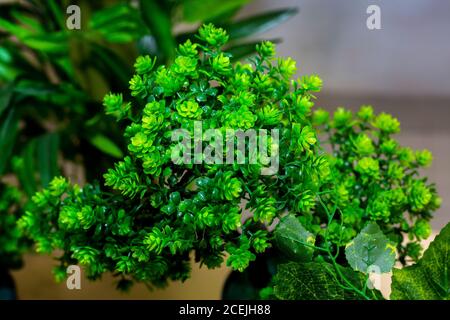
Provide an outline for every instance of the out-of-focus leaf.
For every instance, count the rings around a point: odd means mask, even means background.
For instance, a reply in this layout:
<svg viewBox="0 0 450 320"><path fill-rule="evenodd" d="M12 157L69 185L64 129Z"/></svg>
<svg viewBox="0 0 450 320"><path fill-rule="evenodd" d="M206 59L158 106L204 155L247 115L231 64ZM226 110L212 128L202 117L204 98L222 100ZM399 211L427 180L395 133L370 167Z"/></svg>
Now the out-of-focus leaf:
<svg viewBox="0 0 450 320"><path fill-rule="evenodd" d="M100 134L98 134L91 137L89 138L89 142L98 149L106 154L116 158L122 158L123 154L121 150L115 143L105 136Z"/></svg>
<svg viewBox="0 0 450 320"><path fill-rule="evenodd" d="M54 133L50 133L42 136L37 139L37 161L40 177L42 187L46 187L53 177L58 174L58 167L57 158L58 154L59 138L58 134Z"/></svg>
<svg viewBox="0 0 450 320"><path fill-rule="evenodd" d="M90 29L97 30L102 36L106 40L110 42L120 43L124 43L132 41L138 38L143 33L142 22L137 11L126 4L120 4L95 12L89 24Z"/></svg>
<svg viewBox="0 0 450 320"><path fill-rule="evenodd" d="M256 45L261 43L261 41L255 41L253 42L240 44L232 46L226 49L226 51L232 55L232 61L234 62L251 55L256 53ZM278 39L272 39L271 42L276 43L278 43L282 40Z"/></svg>
<svg viewBox="0 0 450 320"><path fill-rule="evenodd" d="M35 18L31 16L21 13L23 12L16 11L12 11L11 15L19 22L30 30L32 30L36 32L41 32L43 29L43 25Z"/></svg>
<svg viewBox="0 0 450 320"><path fill-rule="evenodd" d="M159 49L163 52L165 57L170 60L173 58L175 51L176 44L172 34L172 27L170 17L168 13L162 10L157 1L153 0L140 0L140 4L141 12L143 20L151 32L155 39L157 43Z"/></svg>
<svg viewBox="0 0 450 320"><path fill-rule="evenodd" d="M36 149L36 139L33 139L28 143L23 151L19 162L15 164L15 169L20 182L22 187L28 196L32 196L37 191L36 178L36 159L35 155Z"/></svg>
<svg viewBox="0 0 450 320"><path fill-rule="evenodd" d="M33 49L47 53L66 53L68 50L67 38L66 34L62 33L54 33L50 34L47 34L32 36L23 37L22 41L23 43Z"/></svg>
<svg viewBox="0 0 450 320"><path fill-rule="evenodd" d="M0 175L2 175L7 164L12 151L17 134L18 128L18 120L14 109L13 109L3 117L0 117Z"/></svg>
<svg viewBox="0 0 450 320"><path fill-rule="evenodd" d="M108 48L98 45L92 44L92 61L99 61L94 65L107 79L117 79L123 84L127 84L131 76L131 70L121 58L113 51Z"/></svg>
<svg viewBox="0 0 450 320"><path fill-rule="evenodd" d="M294 8L290 8L288 9L284 9L273 11L241 20L225 26L224 27L228 32L230 36L230 39L236 39L241 38L260 33L267 31L279 25L287 20L298 12L298 10Z"/></svg>
<svg viewBox="0 0 450 320"><path fill-rule="evenodd" d="M10 52L5 48L4 47L0 47L0 62L5 63L10 63L12 59Z"/></svg>
<svg viewBox="0 0 450 320"><path fill-rule="evenodd" d="M49 0L46 2L54 18L54 20L61 29L64 30L65 28L65 17L63 13L60 8L62 7L56 3L55 0Z"/></svg>
<svg viewBox="0 0 450 320"><path fill-rule="evenodd" d="M92 16L89 22L89 27L93 29L99 29L107 27L116 22L116 23L130 15L131 10L132 10L128 4L120 3L122 4L117 4L112 6L95 12Z"/></svg>
<svg viewBox="0 0 450 320"><path fill-rule="evenodd" d="M216 17L238 8L249 2L249 0L213 0L209 1L199 0L186 0L183 4L183 15L185 20L189 22L202 22L208 20L212 20Z"/></svg>
<svg viewBox="0 0 450 320"><path fill-rule="evenodd" d="M2 88L0 88L0 118L5 110L7 109L10 103L14 89L14 82L12 82Z"/></svg>
<svg viewBox="0 0 450 320"><path fill-rule="evenodd" d="M13 23L5 19L0 18L0 30L3 30L15 36L20 39L33 34L33 31L27 29L23 27Z"/></svg>

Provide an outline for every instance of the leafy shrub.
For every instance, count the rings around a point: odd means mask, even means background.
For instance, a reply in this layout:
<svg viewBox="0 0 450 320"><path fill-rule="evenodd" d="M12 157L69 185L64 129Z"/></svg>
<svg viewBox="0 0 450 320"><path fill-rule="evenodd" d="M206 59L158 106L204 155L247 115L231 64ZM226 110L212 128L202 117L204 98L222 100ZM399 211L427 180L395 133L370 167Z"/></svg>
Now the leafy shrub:
<svg viewBox="0 0 450 320"><path fill-rule="evenodd" d="M403 147L392 136L401 130L397 119L386 113L376 115L371 106L363 106L354 116L351 111L339 107L330 120L327 111L319 110L314 112L313 117L316 127L324 133L325 145L331 147L333 170L334 192L323 200L329 203L329 209L334 205L339 209L340 221L336 221L327 227L331 235L331 242L338 245L345 245L355 236L368 221L376 221L386 235L397 244L400 262L405 263L408 257L415 261L420 257L420 241L429 237L431 233L431 228L428 222L431 218L434 211L440 206L441 200L437 194L434 184L429 184L426 179L420 176L419 169L431 166L432 154L427 150L415 151L408 147ZM320 224L327 221L318 220L316 225L309 228L318 230ZM410 239L407 245L402 244L405 234ZM306 224L306 218L301 219Z"/></svg>
<svg viewBox="0 0 450 320"><path fill-rule="evenodd" d="M264 227L285 211L302 212L330 173L326 159L318 150L314 131L307 116L313 103L311 93L320 90L321 82L316 76L305 77L291 85L290 78L296 70L293 59L275 59L275 45L265 41L257 47L259 55L252 60L252 64L232 64L229 54L219 49L227 42L228 36L223 29L205 25L199 31L200 44L189 41L178 47L178 55L170 67L161 66L153 70L155 61L148 57L139 58L135 65L137 73L130 81L131 94L136 100L130 104L123 102L121 94L108 94L104 101L107 112L128 123L124 136L130 141L128 146L129 154L105 174L105 184L121 193L112 195L94 186L77 187L60 178L53 180L49 188L37 194L33 199L37 209L28 212L21 220L21 224L38 244L38 251L49 252L56 248L64 249L60 270L64 271L67 264L78 262L87 265L90 277L96 278L105 270L117 272L125 276L157 285L164 283L167 278L184 280L188 277L190 253L194 251L197 261L211 268L221 265L225 251L229 253L227 264L237 270L244 270L255 257L255 253L260 253L270 246L268 232ZM282 137L275 149L279 149L280 174L273 176L261 175L262 166L258 164L235 165L219 164L173 164L171 154L178 144L171 141L172 130L183 128L194 138L195 120L202 120L203 128L232 129L279 129ZM241 204L244 199L248 201L246 207L254 217L243 222Z"/></svg>
<svg viewBox="0 0 450 320"><path fill-rule="evenodd" d="M138 54L151 54L158 57L157 63L172 63L177 44L193 37L194 33L190 30L177 34L172 31L178 24L188 22L193 24L211 20L228 27L232 32L229 47L236 59L254 52L254 42L247 42L245 38L276 26L295 14L296 9L283 9L235 20L235 14L249 1L228 1L209 0L206 6L203 1L190 0L176 1L124 1L85 2L81 4L81 30L69 30L66 26L66 1L43 1L0 2L0 176L15 176L19 182L15 184L24 195L18 202L10 201L10 208L1 208L0 230L11 230L13 216L8 212L23 210L34 193L48 186L54 176L69 175L68 164L80 168L88 182L101 178L99 167L111 167L116 159L122 158L127 144L122 134L123 127L102 112L102 97L110 90L126 92L132 72L132 66ZM8 251L0 249L0 256L9 254L17 235L16 231L0 232L0 243L8 244ZM5 193L2 198L8 198L10 193Z"/></svg>
<svg viewBox="0 0 450 320"><path fill-rule="evenodd" d="M337 109L331 121L324 109L312 112L314 93L320 91L323 82L315 75L305 76L297 80L290 80L296 70L293 59L275 58L275 46L270 42L263 42L256 47L258 54L247 64L231 63L231 55L222 49L229 37L224 30L210 24L200 27L197 44L189 40L179 46L173 65L156 67L155 60L147 56L139 57L135 64L136 73L130 81L132 101L124 101L122 93L109 93L104 100L106 112L126 124L125 137L128 141L128 154L104 175L105 187L90 183L82 188L56 177L47 188L33 196L34 207L21 218L19 225L37 244L37 251L49 253L56 249L63 249L59 267L55 271L58 279L64 278L67 265L77 263L85 265L90 278L98 278L105 270L121 277L118 288L128 288L133 281L142 281L150 285L161 286L169 280L188 279L191 254L209 268L219 267L228 253L226 264L236 271L245 271L257 256L272 248L269 255L278 250L281 254L277 259L278 273L261 295L286 299L380 299L381 295L367 286L371 266L383 273L392 269L397 258L405 264L407 257L417 260L420 254L419 240L429 236L428 219L441 202L433 186L419 176L418 168L431 164L431 154L426 151L415 152L400 146L391 136L399 131L399 122L388 114L375 115L370 107L365 106L355 115L344 109ZM269 175L262 175L263 164L250 164L251 148L246 148L244 164L213 164L203 162L173 162L173 155L179 153L179 137L172 134L181 128L195 141L198 120L204 129L280 130L280 140L272 139L270 154L279 156L279 170ZM320 132L325 133L332 150L332 155L325 153L319 141ZM413 241L405 247L401 244L406 233ZM269 231L277 218L281 219L273 233ZM245 218L244 207L252 216Z"/></svg>

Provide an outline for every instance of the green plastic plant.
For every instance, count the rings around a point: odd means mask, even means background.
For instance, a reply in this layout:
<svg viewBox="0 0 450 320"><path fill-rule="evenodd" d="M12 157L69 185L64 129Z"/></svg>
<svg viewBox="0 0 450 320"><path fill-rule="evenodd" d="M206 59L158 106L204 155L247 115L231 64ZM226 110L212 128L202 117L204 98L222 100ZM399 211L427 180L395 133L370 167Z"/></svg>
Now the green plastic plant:
<svg viewBox="0 0 450 320"><path fill-rule="evenodd" d="M286 262L279 265L271 286L261 291L261 298L271 298L301 300L324 300L335 299L339 300L370 299L384 299L377 290L373 290L373 282L369 280L370 274L379 275L393 270L390 300L448 300L450 296L450 273L448 272L450 264L448 243L450 235L450 224L444 227L421 258L416 264L399 269L393 268L395 260L395 247L381 231L375 222L371 222L347 246L345 253L349 267L345 267L337 263L336 256L328 248L316 247L313 241L306 241L300 237L294 237L297 252L319 252L323 256L317 256L314 260L303 257L301 262ZM303 228L295 218L291 218L297 222L297 228ZM324 261L328 258L332 263Z"/></svg>
<svg viewBox="0 0 450 320"><path fill-rule="evenodd" d="M257 54L248 64L232 63L230 54L222 49L230 36L222 29L207 23L200 28L197 43L190 40L179 46L173 64L157 66L155 58L141 56L135 63L136 74L130 79L131 100L124 99L122 92L105 95L104 104L107 113L126 125L125 136L128 142L128 154L104 175L104 186L89 184L81 187L61 177L53 179L49 187L33 196L34 206L19 220L19 225L36 243L38 252L49 253L61 248L60 265L55 270L56 279L63 280L69 264L85 265L89 278L96 279L109 270L119 277L119 288L126 289L134 281L141 281L151 286L162 286L169 280L184 280L188 278L191 257L210 268L218 267L225 261L234 270L245 273L259 255L273 257L278 272L261 294L262 298L300 299L380 299L381 295L369 286L368 279L373 267L380 273L390 272L397 260L406 264L408 256L416 261L420 254L419 240L429 236L428 221L440 202L433 185L428 185L417 169L430 164L431 154L426 151L414 152L398 145L391 136L399 130L399 122L388 114L374 115L372 108L364 107L355 115L344 109L338 109L331 121L324 109L312 112L314 93L320 91L323 82L315 74L291 80L296 68L293 59L275 58L275 46L270 42L263 42L256 47ZM198 138L198 122L204 131L214 128L223 133L228 129L280 130L279 142L272 138L269 154L279 157L279 170L268 175L262 174L263 164L250 164L251 150L248 146L243 155L245 163L223 164L174 160L174 154L180 154L180 136L172 134L180 129L192 139ZM330 143L333 153L328 155L322 148ZM402 245L404 235L409 235L411 244ZM280 219L273 232L269 231L276 218ZM320 145L321 133L326 133L325 141ZM245 219L244 209L252 215Z"/></svg>
<svg viewBox="0 0 450 320"><path fill-rule="evenodd" d="M251 298L264 297L273 297L273 277L279 265L283 265L288 261L315 262L324 260L328 264L323 268L334 270L329 264L346 268L351 267L344 251L368 223L376 223L381 235L385 235L396 250L396 260L403 264L417 261L422 253L421 240L428 238L431 233L430 220L434 211L440 206L441 200L437 194L434 185L427 183L427 179L421 176L419 170L431 165L432 155L428 150L415 151L407 147L402 147L393 136L400 131L399 121L387 113L375 114L372 106L362 106L356 114L344 108L338 108L331 117L328 111L318 109L311 113L312 121L324 148L331 150L329 157L331 174L331 183L323 183L319 194L313 196L312 206L295 217L280 223L275 230L276 245L273 251L262 260L254 272L272 274L265 282L268 287L264 288L264 282L256 284L248 281L244 281ZM350 288L350 292L361 298L374 298L362 293L360 289ZM224 293L227 298L237 298L241 290L235 290ZM280 288L277 292L278 298L289 298L282 294ZM315 248L305 249L299 241ZM290 298L305 299L305 296L290 296ZM348 280L342 280L333 285L339 285ZM381 273L391 271L392 266ZM228 287L239 287L236 283ZM320 298L326 297L325 292Z"/></svg>
<svg viewBox="0 0 450 320"><path fill-rule="evenodd" d="M52 178L61 174L69 175L72 167L83 173L78 179L92 181L100 179L102 173L99 167L111 167L116 159L123 158L127 144L122 133L123 127L103 112L102 98L110 90L125 93L124 99L131 98L126 92L136 57L141 54L150 54L158 57L157 63L173 63L177 45L193 37L193 32L188 29L184 32L172 32L178 25L187 23L196 24L206 21L213 21L231 29L229 48L236 59L254 52L254 42L245 42L245 38L276 26L295 14L296 9L284 9L268 12L238 20L234 17L249 1L186 0L180 1L81 1L77 3L81 10L81 30L70 30L65 24L70 15L66 13L66 8L73 3L66 1L43 1L0 2L0 178L7 176L9 182L14 175L14 184L24 196L8 202L10 208L2 207L0 211L0 230L9 230L0 234L0 268L14 246L18 232L10 227L14 225L12 211L23 211L32 195L37 191L48 186ZM11 193L2 187L0 194L0 199L9 199ZM15 256L20 256L23 250L18 250Z"/></svg>
<svg viewBox="0 0 450 320"><path fill-rule="evenodd" d="M20 226L36 241L38 252L50 252L57 248L65 250L60 258L61 266L57 270L58 277L64 276L68 264L79 263L86 266L90 277L97 278L106 270L122 276L122 284L132 279L155 285L164 284L167 279L186 279L189 275L190 254L194 252L196 260L210 268L219 267L228 251L227 264L235 270L243 271L256 256L270 247L269 234L265 227L285 211L300 212L311 205L313 197L330 175L327 159L318 149L317 140L308 117L313 101L312 93L320 90L321 80L313 74L292 82L291 77L296 71L295 62L291 59L275 58L275 45L267 41L257 46L258 55L251 60L252 64L231 63L230 54L219 49L228 42L229 35L222 29L209 24L199 29L199 43L186 42L179 46L177 56L171 66L155 67L155 60L145 56L138 59L135 66L137 72L130 81L131 95L135 98L133 102L124 102L121 94L108 94L104 100L106 111L128 124L125 131L129 154L105 174L105 185L116 191L111 193L96 186L88 185L82 188L69 184L65 178L54 179L48 188L32 197L36 209L28 211L21 219ZM211 164L173 163L171 156L178 144L171 139L172 131L183 128L194 138L196 121L201 121L204 129L279 129L281 138L275 148L279 155L279 172L274 175L261 175L261 164ZM243 200L254 217L242 221Z"/></svg>
<svg viewBox="0 0 450 320"><path fill-rule="evenodd" d="M396 243L400 262L405 264L408 257L416 262L421 254L420 241L429 237L431 233L429 222L434 211L440 207L441 199L437 194L434 184L429 184L426 178L420 176L419 169L431 166L432 154L427 150L415 151L408 147L403 147L392 136L400 131L400 124L397 119L386 113L376 115L371 106L363 106L355 115L350 111L339 107L330 120L327 111L318 109L313 115L315 127L324 133L324 144L331 147L333 168L334 192L324 196L323 200L329 203L329 208L335 204L339 210L341 221L336 221L327 227L331 232L331 242L337 245L345 245L355 236L368 221L375 221L389 238ZM402 243L406 235L409 241L407 245ZM309 227L318 230L318 225ZM323 220L315 220L320 224ZM304 217L303 222L307 224Z"/></svg>

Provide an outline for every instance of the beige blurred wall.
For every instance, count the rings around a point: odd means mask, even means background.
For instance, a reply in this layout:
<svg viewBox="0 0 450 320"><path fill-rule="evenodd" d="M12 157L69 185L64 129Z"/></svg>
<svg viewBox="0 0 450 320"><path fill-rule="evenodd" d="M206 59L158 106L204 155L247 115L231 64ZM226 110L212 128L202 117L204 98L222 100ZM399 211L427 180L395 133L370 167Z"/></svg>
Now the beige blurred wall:
<svg viewBox="0 0 450 320"><path fill-rule="evenodd" d="M81 283L81 290L69 290L65 283L57 284L54 280L51 271L52 267L56 265L54 260L48 256L41 256L34 254L27 254L25 257L25 265L21 270L13 272L13 276L16 282L17 290L19 299L130 299L220 299L223 285L229 270L225 267L208 271L204 266L201 270L198 264L192 264L192 277L183 283L179 282L174 282L164 289L156 289L152 291L148 290L146 286L142 284L138 284L132 287L130 291L126 293L119 292L115 288L115 279L109 274L105 275L100 281L90 281L83 277Z"/></svg>

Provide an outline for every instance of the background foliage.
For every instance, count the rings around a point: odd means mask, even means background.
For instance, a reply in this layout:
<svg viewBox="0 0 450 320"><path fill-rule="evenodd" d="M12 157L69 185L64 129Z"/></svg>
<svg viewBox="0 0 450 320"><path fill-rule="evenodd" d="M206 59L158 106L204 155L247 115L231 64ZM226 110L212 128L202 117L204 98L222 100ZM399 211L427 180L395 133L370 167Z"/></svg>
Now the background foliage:
<svg viewBox="0 0 450 320"><path fill-rule="evenodd" d="M254 45L247 43L245 38L274 27L294 14L295 8L270 12L236 21L235 16L248 1L199 1L195 0L177 1L78 1L81 11L81 30L69 30L66 26L66 8L73 2L52 0L46 1L30 1L13 2L0 5L0 173L2 190L9 190L11 184L17 186L13 202L9 192L1 192L5 204L0 207L0 229L10 230L19 207L25 207L28 200L36 191L48 186L51 179L58 174L72 175L75 170L80 181L101 179L101 168L109 168L116 159L122 157L127 147L121 132L125 128L103 113L102 98L107 91L126 92L136 57L142 53L158 57L157 63L172 63L177 44L193 37L193 32L200 22L211 21L229 28L231 32L230 50L236 59L254 51ZM0 256L7 252L23 252L14 246L18 230L0 234ZM175 31L180 25L185 25L179 33Z"/></svg>

